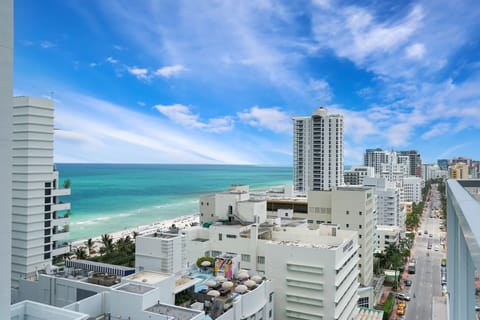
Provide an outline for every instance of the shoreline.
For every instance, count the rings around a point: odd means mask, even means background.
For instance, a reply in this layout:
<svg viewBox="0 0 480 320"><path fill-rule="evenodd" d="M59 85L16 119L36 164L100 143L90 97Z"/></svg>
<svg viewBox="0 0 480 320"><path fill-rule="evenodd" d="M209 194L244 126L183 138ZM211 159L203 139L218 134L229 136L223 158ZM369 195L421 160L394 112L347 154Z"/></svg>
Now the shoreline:
<svg viewBox="0 0 480 320"><path fill-rule="evenodd" d="M199 214L192 214L178 217L161 221L146 225L142 225L135 227L129 228L119 231L107 233L112 237L114 243L119 239L125 237L129 235L133 241L133 232L138 232L138 236L149 234L155 232L166 232L173 223L177 228L182 229L189 227L195 222L199 222ZM86 247L87 239L82 239L80 240L76 240L71 242L72 250L82 246ZM102 235L96 236L91 238L94 244L93 249L102 247L103 244L101 239Z"/></svg>

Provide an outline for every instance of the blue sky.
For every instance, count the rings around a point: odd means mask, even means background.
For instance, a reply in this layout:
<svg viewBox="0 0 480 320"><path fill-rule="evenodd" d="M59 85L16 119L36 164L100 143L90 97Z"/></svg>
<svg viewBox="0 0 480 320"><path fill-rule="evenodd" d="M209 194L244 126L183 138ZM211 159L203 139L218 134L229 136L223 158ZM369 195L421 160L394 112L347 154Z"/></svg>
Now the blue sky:
<svg viewBox="0 0 480 320"><path fill-rule="evenodd" d="M292 116L310 115L317 106L325 106L333 113L341 112L345 119L345 164L360 164L365 148L418 149L426 162L462 155L480 160L480 7L477 1L368 1L335 1L323 0L301 1L127 1L49 1L19 0L15 3L15 94L54 97L56 107L55 162L206 163L292 165Z"/></svg>

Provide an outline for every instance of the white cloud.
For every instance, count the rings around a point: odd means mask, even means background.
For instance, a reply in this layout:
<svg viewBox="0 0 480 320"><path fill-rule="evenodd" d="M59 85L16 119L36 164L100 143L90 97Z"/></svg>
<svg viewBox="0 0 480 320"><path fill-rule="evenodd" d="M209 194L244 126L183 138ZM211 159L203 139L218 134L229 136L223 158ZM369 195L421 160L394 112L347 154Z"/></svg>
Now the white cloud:
<svg viewBox="0 0 480 320"><path fill-rule="evenodd" d="M282 111L278 107L266 108L262 108L255 106L246 111L237 113L240 120L252 126L257 127L261 129L267 129L278 133L283 132L287 132L291 131L292 125L292 121L290 116L286 113Z"/></svg>
<svg viewBox="0 0 480 320"><path fill-rule="evenodd" d="M143 80L148 79L148 69L145 68L129 67L127 69L129 73L133 75L139 79Z"/></svg>
<svg viewBox="0 0 480 320"><path fill-rule="evenodd" d="M447 123L439 123L435 125L429 130L422 135L422 139L427 140L433 137L434 137L445 134L446 132L447 134L450 129L450 125Z"/></svg>
<svg viewBox="0 0 480 320"><path fill-rule="evenodd" d="M56 46L57 45L49 41L42 41L40 44L41 47L45 49L47 49L52 48Z"/></svg>
<svg viewBox="0 0 480 320"><path fill-rule="evenodd" d="M94 62L92 62L88 65L93 68L94 67L98 66L98 64Z"/></svg>
<svg viewBox="0 0 480 320"><path fill-rule="evenodd" d="M183 132L157 117L148 116L108 102L92 97L61 90L61 101L56 106L55 126L61 128L69 128L57 136L55 152L62 159L78 159L83 162L124 162L139 163L144 162L167 163L217 163L248 164L257 163L258 159L249 152L239 143L232 144L232 140L223 141L200 133L193 135L189 132ZM88 148L78 148L79 144L86 145L96 143L103 147L95 148L95 152ZM225 127L225 122L213 118L211 124ZM205 128L213 131L219 128ZM88 134L83 133L88 127Z"/></svg>
<svg viewBox="0 0 480 320"><path fill-rule="evenodd" d="M118 63L118 60L114 59L114 58L110 56L106 58L106 61L112 64L114 64Z"/></svg>
<svg viewBox="0 0 480 320"><path fill-rule="evenodd" d="M116 50L121 51L125 50L125 48L119 45L115 45L112 47Z"/></svg>
<svg viewBox="0 0 480 320"><path fill-rule="evenodd" d="M415 59L419 59L423 58L426 52L426 50L425 46L421 43L416 43L406 48L406 54L408 58Z"/></svg>
<svg viewBox="0 0 480 320"><path fill-rule="evenodd" d="M322 79L318 80L314 79L310 79L307 85L307 89L312 92L313 96L317 99L320 104L323 104L330 101L332 98L332 92L331 88L329 84L326 80Z"/></svg>
<svg viewBox="0 0 480 320"><path fill-rule="evenodd" d="M73 143L77 143L85 147L92 147L97 148L102 146L103 144L99 140L94 137L83 132L67 130L59 129L54 131L54 135L55 133L55 138L58 139L65 140Z"/></svg>
<svg viewBox="0 0 480 320"><path fill-rule="evenodd" d="M140 106L144 107L146 105L145 102L141 101L139 101L136 103Z"/></svg>
<svg viewBox="0 0 480 320"><path fill-rule="evenodd" d="M176 104L172 105L156 105L155 107L157 110L175 123L179 124L185 127L204 130L207 131L217 133L228 131L232 129L234 125L234 122L232 118L227 116L218 118L214 118L210 119L206 122L201 122L198 115L192 113L190 109L186 106L181 104Z"/></svg>
<svg viewBox="0 0 480 320"><path fill-rule="evenodd" d="M175 76L182 72L186 70L186 68L182 65L176 64L178 65L167 66L157 69L154 74L165 78L169 78L173 76Z"/></svg>

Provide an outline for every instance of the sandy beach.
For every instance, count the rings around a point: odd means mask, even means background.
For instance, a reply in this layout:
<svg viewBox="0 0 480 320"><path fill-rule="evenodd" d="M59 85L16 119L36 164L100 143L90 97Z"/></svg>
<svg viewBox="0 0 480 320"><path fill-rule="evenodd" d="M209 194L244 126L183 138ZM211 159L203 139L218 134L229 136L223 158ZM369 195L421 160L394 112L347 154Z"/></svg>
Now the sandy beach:
<svg viewBox="0 0 480 320"><path fill-rule="evenodd" d="M109 233L112 238L114 243L119 239L129 235L133 240L133 233L136 232L140 235L149 234L154 232L158 232L167 231L174 223L177 228L182 229L190 227L194 222L199 222L199 215L185 215L187 216L182 216L172 219L164 220L156 223L130 228L115 232ZM94 250L103 246L101 235L95 237L91 237L94 243ZM72 242L72 247L73 251L76 247L85 246L88 239L83 239Z"/></svg>

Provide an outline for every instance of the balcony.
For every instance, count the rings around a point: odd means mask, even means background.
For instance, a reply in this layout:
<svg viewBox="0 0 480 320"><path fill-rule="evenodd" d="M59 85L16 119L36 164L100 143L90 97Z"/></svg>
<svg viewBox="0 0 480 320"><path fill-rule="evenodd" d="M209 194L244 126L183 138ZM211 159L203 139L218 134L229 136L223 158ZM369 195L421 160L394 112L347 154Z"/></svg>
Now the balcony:
<svg viewBox="0 0 480 320"><path fill-rule="evenodd" d="M64 226L63 228L55 227L53 228L52 241L67 240L69 236L69 230L68 226Z"/></svg>
<svg viewBox="0 0 480 320"><path fill-rule="evenodd" d="M52 227L56 227L70 224L70 220L68 216L58 216L52 220L51 223Z"/></svg>
<svg viewBox="0 0 480 320"><path fill-rule="evenodd" d="M61 244L59 245L54 245L51 252L52 257L53 257L68 253L69 251L69 245L67 244Z"/></svg>
<svg viewBox="0 0 480 320"><path fill-rule="evenodd" d="M66 203L60 202L61 203L53 204L51 207L51 211L57 211L70 210L70 203Z"/></svg>
<svg viewBox="0 0 480 320"><path fill-rule="evenodd" d="M67 196L71 195L71 189L69 188L61 188L59 189L55 189L51 190L51 195L54 196Z"/></svg>

